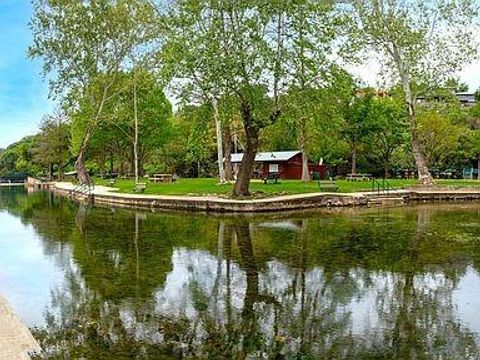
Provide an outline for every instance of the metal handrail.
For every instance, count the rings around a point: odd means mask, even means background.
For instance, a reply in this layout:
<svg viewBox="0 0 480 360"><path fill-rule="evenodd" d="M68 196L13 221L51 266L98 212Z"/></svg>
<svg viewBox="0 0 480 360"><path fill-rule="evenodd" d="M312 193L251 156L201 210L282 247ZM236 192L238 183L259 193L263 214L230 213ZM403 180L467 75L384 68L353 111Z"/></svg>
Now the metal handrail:
<svg viewBox="0 0 480 360"><path fill-rule="evenodd" d="M88 199L93 201L93 191L95 186L93 181L88 182L90 183L84 184L80 184L70 191L70 194L72 197L77 194L83 195L88 197Z"/></svg>
<svg viewBox="0 0 480 360"><path fill-rule="evenodd" d="M394 190L393 188L388 181L384 178L380 181L374 178L372 178L372 188L373 192L376 192L378 196L380 193L380 192L389 194L389 192Z"/></svg>
<svg viewBox="0 0 480 360"><path fill-rule="evenodd" d="M389 191L393 191L394 189L390 184L384 177L382 180L384 191L386 191L388 195Z"/></svg>

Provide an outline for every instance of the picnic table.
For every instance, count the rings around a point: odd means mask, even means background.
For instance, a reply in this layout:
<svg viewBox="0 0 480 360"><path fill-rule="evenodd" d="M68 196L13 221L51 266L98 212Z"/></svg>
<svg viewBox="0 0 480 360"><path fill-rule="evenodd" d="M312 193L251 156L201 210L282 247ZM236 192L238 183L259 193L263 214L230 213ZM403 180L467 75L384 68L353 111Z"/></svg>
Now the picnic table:
<svg viewBox="0 0 480 360"><path fill-rule="evenodd" d="M263 181L265 185L266 184L270 181L271 182L275 182L273 183L277 184L280 177L279 173L269 173L267 176L263 177Z"/></svg>
<svg viewBox="0 0 480 360"><path fill-rule="evenodd" d="M369 181L372 179L372 175L370 174L347 174L346 179L348 181Z"/></svg>
<svg viewBox="0 0 480 360"><path fill-rule="evenodd" d="M174 181L173 176L173 174L155 174L149 179L154 183L160 182L163 183L171 183Z"/></svg>

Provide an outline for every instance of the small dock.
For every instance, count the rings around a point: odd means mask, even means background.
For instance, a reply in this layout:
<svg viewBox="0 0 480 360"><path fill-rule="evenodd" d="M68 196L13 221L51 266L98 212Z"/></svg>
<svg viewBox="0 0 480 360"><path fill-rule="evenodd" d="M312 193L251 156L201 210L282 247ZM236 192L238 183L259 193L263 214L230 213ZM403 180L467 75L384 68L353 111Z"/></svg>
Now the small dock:
<svg viewBox="0 0 480 360"><path fill-rule="evenodd" d="M25 187L25 184L23 183L0 183L0 187Z"/></svg>
<svg viewBox="0 0 480 360"><path fill-rule="evenodd" d="M51 184L50 182L35 178L31 177L28 177L26 181L26 186L29 188L40 190L46 190L50 189Z"/></svg>
<svg viewBox="0 0 480 360"><path fill-rule="evenodd" d="M28 328L16 315L5 299L0 294L0 360L30 360L30 354L40 352L40 347Z"/></svg>

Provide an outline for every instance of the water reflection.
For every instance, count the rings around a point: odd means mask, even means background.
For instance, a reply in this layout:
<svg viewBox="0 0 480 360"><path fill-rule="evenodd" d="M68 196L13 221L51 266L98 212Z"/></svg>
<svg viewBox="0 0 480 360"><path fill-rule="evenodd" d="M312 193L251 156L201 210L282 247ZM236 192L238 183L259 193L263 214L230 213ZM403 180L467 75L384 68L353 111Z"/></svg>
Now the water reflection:
<svg viewBox="0 0 480 360"><path fill-rule="evenodd" d="M286 219L264 218L225 218L147 213L80 206L48 194L0 191L0 221L18 219L23 225L19 231L40 240L28 246L42 251L33 252L40 272L53 263L56 275L35 287L49 301L24 312L19 305L17 309L32 326L45 351L39 358L105 359L214 358L245 359L478 359L480 326L475 302L480 291L480 238L479 207L475 205L448 207L355 211L348 213L312 213ZM20 259L19 252L3 252L7 245L12 246L2 229L0 233L0 275L29 278L31 271L5 266ZM0 285L0 292L20 294L8 299L15 305L30 294L30 284L20 281Z"/></svg>

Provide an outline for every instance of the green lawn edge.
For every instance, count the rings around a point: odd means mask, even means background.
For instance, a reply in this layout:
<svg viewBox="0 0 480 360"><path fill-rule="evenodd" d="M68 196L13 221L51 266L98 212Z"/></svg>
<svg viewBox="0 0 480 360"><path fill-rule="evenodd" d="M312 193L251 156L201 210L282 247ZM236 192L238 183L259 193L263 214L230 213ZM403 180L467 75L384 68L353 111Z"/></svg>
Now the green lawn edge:
<svg viewBox="0 0 480 360"><path fill-rule="evenodd" d="M154 195L212 196L229 197L231 193L233 184L219 184L217 179L211 178L182 178L173 183L153 183L148 180L139 180L147 183L147 187L144 193ZM318 182L314 181L307 183L302 182L298 180L282 180L277 184L272 183L266 184L257 180L253 180L250 187L253 197L267 197L283 195L302 194L319 192ZM367 191L372 190L372 182L366 181L359 181L355 182L343 180L336 180L339 189L338 193L347 193ZM480 188L480 181L476 180L437 180L436 185L441 187L452 188L463 188L476 187ZM134 193L135 181L129 180L117 179L113 187L121 193ZM389 179L388 182L391 187L395 189L404 189L418 184L417 180L411 179L407 180L401 179ZM96 178L95 185L109 186L109 180Z"/></svg>

